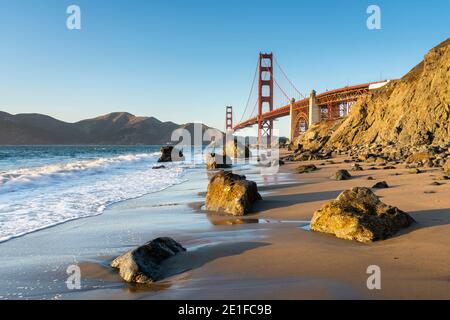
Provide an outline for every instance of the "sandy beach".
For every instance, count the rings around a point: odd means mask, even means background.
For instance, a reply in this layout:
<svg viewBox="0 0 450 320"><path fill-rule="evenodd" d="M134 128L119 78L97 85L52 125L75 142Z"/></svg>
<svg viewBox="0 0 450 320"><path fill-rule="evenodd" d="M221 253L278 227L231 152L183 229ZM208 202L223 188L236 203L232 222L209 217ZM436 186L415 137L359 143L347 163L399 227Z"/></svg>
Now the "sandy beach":
<svg viewBox="0 0 450 320"><path fill-rule="evenodd" d="M247 167L238 171L257 182L264 200L257 203L253 214L240 218L209 214L202 209L208 176L203 168L194 171L186 182L163 191L112 206L103 215L74 221L8 241L0 246L1 261L0 297L8 299L203 299L450 299L450 253L447 248L450 238L450 199L447 195L450 188L440 169L427 169L419 175L410 174L403 164L392 170L366 170L377 165L362 163L364 171L352 172L353 178L347 181L332 181L328 177L339 168L350 169L351 163L344 163L345 157L333 158L334 164L321 165L324 161L303 162L316 164L319 170L312 173L296 174L292 171L299 163L287 163L276 177L260 177L256 167ZM398 207L410 214L418 223L388 240L367 244L338 239L329 235L308 231L308 224L314 212L327 201L335 198L341 191L356 186L370 187L378 181L387 181L391 188L377 190L376 194L386 203ZM189 250L164 262L167 278L149 286L126 284L109 265L112 259L130 249L159 236L170 236ZM66 267L71 264L80 265L82 274L82 290L68 290L66 284ZM368 290L366 283L369 276L366 271L371 264L381 267L381 290ZM431 185L438 180L442 185ZM366 180L370 175L374 181Z"/></svg>

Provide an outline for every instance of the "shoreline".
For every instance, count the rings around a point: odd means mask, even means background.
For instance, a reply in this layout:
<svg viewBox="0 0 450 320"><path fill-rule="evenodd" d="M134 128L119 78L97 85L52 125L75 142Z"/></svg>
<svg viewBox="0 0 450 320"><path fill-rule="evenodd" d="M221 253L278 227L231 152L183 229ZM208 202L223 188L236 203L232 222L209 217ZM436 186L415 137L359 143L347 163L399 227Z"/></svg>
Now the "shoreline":
<svg viewBox="0 0 450 320"><path fill-rule="evenodd" d="M115 205L100 216L50 229L46 233L50 239L61 232L72 237L84 236L75 251L90 246L101 238L110 238L106 243L96 243L90 255L85 248L78 257L86 259L77 261L81 267L83 288L79 291L66 290L61 283L66 277L62 262L57 270L57 288L43 288L41 294L21 295L24 298L79 299L418 299L450 299L450 255L445 244L450 242L450 200L447 196L450 185L430 186L433 181L443 175L438 169L428 169L420 175L412 175L400 164L397 169L352 172L353 178L346 181L332 181L327 178L337 169L349 169L352 164L344 162L345 156L332 159L337 163L320 166L324 161L308 161L301 164L314 163L320 170L306 174L294 174L293 170L299 163L288 163L280 168L279 179L264 179L252 175L254 168L238 172L247 174L249 179L255 178L264 200L256 203L253 214L242 217L233 217L222 215L207 215L201 209L207 173L204 169L197 170L186 184L176 185L164 191ZM392 188L375 191L385 203L396 206L412 215L418 224L389 239L371 244L361 244L310 231L304 229L314 212L325 202L335 198L341 191L356 186L370 186L385 179ZM169 277L148 287L126 284L109 265L110 260L135 246L143 244L157 236L171 236L189 250L165 262ZM367 290L367 267L374 264L380 266L382 273L382 290ZM21 239L26 243L45 238L45 234ZM178 205L163 206L149 205L157 200ZM35 270L30 276L45 279L42 273ZM104 227L87 226L89 220ZM371 175L374 181L366 180ZM363 162L364 170L369 166ZM0 247L0 253L4 253L4 248ZM128 230L122 230L125 224Z"/></svg>

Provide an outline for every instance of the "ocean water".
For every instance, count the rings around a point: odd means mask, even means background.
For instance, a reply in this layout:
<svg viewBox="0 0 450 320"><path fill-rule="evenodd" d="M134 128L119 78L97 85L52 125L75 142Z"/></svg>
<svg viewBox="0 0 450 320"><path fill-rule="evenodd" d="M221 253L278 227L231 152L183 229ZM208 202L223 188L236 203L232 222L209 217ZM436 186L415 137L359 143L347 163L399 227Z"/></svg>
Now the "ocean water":
<svg viewBox="0 0 450 320"><path fill-rule="evenodd" d="M0 146L0 242L32 232L72 220L101 214L109 205L162 190L185 181L185 172L202 162L201 150L185 153L186 161L174 163L165 163L166 169L152 169L160 155L159 146L26 146L12 147Z"/></svg>

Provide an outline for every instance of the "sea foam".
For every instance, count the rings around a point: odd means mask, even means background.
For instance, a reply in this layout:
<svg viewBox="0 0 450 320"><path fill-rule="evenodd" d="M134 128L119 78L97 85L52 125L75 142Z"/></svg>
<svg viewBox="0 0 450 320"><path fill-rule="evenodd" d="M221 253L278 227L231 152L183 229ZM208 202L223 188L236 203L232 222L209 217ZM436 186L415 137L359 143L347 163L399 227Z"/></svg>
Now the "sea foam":
<svg viewBox="0 0 450 320"><path fill-rule="evenodd" d="M40 166L14 169L0 173L0 242L32 232L62 223L67 221L100 214L111 204L161 190L184 181L183 175L186 166L180 163L167 163L165 169L155 170L151 168L156 162L159 153L141 153L67 161Z"/></svg>

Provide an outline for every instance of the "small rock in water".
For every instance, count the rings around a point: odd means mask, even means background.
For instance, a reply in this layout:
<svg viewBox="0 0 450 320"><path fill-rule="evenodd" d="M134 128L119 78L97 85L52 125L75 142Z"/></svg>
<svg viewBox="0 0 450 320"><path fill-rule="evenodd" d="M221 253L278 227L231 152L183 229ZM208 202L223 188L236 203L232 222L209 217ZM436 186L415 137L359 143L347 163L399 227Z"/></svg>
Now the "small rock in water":
<svg viewBox="0 0 450 320"><path fill-rule="evenodd" d="M165 147L161 147L160 152L161 152L161 156L158 160L158 162L165 162L180 161L184 161L185 159L182 151L177 149L172 146L163 146Z"/></svg>
<svg viewBox="0 0 450 320"><path fill-rule="evenodd" d="M330 178L334 180L340 181L343 180L348 180L352 177L350 173L346 170L338 170L337 172L333 174Z"/></svg>
<svg viewBox="0 0 450 320"><path fill-rule="evenodd" d="M120 275L125 281L133 283L149 284L162 278L164 273L161 269L161 263L167 259L181 252L186 251L186 249L173 239L165 237L155 239L147 243L120 256L112 261L111 266L119 270Z"/></svg>
<svg viewBox="0 0 450 320"><path fill-rule="evenodd" d="M373 187L372 185L372 188L379 189L385 188L389 188L389 186L386 181L384 181L376 183Z"/></svg>
<svg viewBox="0 0 450 320"><path fill-rule="evenodd" d="M157 169L162 169L167 168L163 165L155 165L157 166L154 166L151 168L156 170Z"/></svg>

